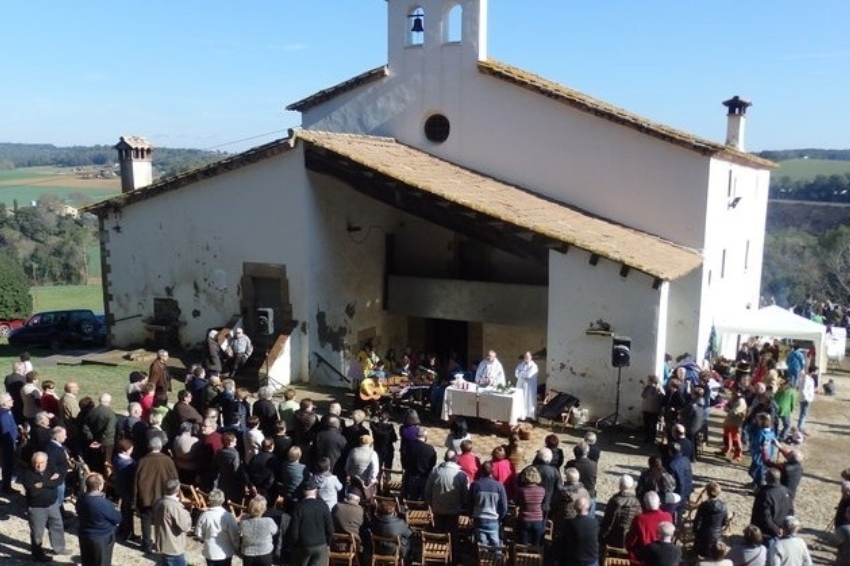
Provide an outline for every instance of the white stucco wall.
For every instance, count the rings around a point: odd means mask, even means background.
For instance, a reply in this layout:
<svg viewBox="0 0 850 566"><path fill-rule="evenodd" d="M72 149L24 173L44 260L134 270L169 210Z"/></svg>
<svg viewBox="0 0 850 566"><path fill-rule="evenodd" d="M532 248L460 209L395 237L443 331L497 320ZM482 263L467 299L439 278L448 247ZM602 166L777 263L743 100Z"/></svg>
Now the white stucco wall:
<svg viewBox="0 0 850 566"><path fill-rule="evenodd" d="M664 337L659 318L666 317L666 288L653 289L653 278L632 270L625 279L619 275L620 265L603 259L595 266L588 265L589 254L572 248L566 255L550 251L550 269L547 372L549 388L575 395L594 417L601 417L615 411L617 369L611 365L612 338L608 336L588 335L586 331L590 323L602 319L610 324L615 335L629 336L632 340L631 365L622 369L621 414L632 422L639 423L640 409L639 397L643 381L648 374L656 372L660 366Z"/></svg>
<svg viewBox="0 0 850 566"><path fill-rule="evenodd" d="M308 187L300 148L288 153L135 203L105 218L108 254L108 307L116 322L111 329L115 345L123 346L142 343L152 336L144 327L143 321L152 317L154 298L174 298L181 308L180 340L187 347L203 341L207 328L222 325L240 311L240 281L244 262L285 264L294 319L304 321L309 314L310 296L307 250L303 236L312 219L303 213ZM297 376L305 375L307 359L303 351L293 351L292 369Z"/></svg>
<svg viewBox="0 0 850 566"><path fill-rule="evenodd" d="M390 77L339 96L305 112L301 118L304 128L389 136L433 154L622 223L699 249L704 245L705 219L699 212L705 208L710 158L589 114L477 71L475 41L466 39L462 44L445 44L431 41L420 47L398 47L393 19L402 17L390 8ZM425 119L436 111L449 117L452 132L445 143L435 144L426 140L422 129ZM465 9L463 18L475 18L475 9ZM718 112L717 121L724 120L723 113ZM665 214L672 209L681 213Z"/></svg>
<svg viewBox="0 0 850 566"><path fill-rule="evenodd" d="M769 179L770 171L757 170L712 158L708 202L704 256L705 262L702 271L702 291L700 299L699 356L703 355L707 346L711 328L714 321L727 315L750 308L757 309L759 304ZM740 198L735 207L731 206L736 198Z"/></svg>

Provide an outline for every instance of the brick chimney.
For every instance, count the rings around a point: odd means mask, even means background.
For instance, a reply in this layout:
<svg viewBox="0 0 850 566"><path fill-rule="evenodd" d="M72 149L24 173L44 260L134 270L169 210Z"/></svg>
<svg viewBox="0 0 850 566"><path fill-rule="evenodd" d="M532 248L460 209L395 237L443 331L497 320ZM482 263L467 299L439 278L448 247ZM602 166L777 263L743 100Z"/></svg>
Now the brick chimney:
<svg viewBox="0 0 850 566"><path fill-rule="evenodd" d="M737 95L721 103L728 108L727 119L727 125L726 144L744 152L745 115L747 108L751 106L751 102L741 98Z"/></svg>
<svg viewBox="0 0 850 566"><path fill-rule="evenodd" d="M121 177L122 193L128 192L149 185L153 182L152 159L153 148L145 138L136 136L122 136L114 148L118 151Z"/></svg>

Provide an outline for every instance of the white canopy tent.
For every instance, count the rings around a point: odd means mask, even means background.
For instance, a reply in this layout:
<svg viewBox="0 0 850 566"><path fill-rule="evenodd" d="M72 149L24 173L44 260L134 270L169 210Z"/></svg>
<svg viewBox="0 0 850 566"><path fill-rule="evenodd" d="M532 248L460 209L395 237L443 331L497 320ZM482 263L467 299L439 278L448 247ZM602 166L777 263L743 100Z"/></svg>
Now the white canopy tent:
<svg viewBox="0 0 850 566"><path fill-rule="evenodd" d="M741 336L769 337L812 341L817 349L818 364L822 372L826 371L828 359L827 354L827 327L776 305L771 305L756 311L749 310L716 322L715 328L720 344L720 354L730 359L734 359Z"/></svg>

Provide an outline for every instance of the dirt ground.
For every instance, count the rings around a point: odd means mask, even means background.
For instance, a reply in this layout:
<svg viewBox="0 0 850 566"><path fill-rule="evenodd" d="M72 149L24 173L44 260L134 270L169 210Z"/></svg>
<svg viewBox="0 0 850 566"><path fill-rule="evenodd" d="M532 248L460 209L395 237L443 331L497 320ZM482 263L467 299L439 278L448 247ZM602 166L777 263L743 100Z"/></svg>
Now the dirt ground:
<svg viewBox="0 0 850 566"><path fill-rule="evenodd" d="M850 431L850 373L836 372L831 376L837 384L837 394L832 397L818 395L811 409L808 428L810 435L803 446L805 461L805 474L796 498L797 513L803 524L803 537L809 545L815 564L832 564L835 556L830 532L826 531L839 498L840 471L850 466L850 452L847 439ZM747 473L748 458L742 464L734 464L714 455L720 441L720 423L723 415L719 411L712 416L711 443L705 454L694 466L695 488L699 489L709 480L718 481L724 490L721 497L735 514L732 530L737 535L748 524L753 499L743 487L749 480ZM618 477L626 472L636 476L645 468L650 449L640 443L639 436L628 431L606 429L599 432L599 443L603 451L600 463L598 485L600 514L604 509L604 502L616 492ZM29 536L24 514L23 496L13 496L12 500L0 496L0 562L5 565L29 564L28 544ZM298 386L298 398L309 397L317 401L321 413L333 399L342 402L344 408L353 408L353 394L341 389L320 389ZM496 446L505 442L505 438L495 435L484 422L472 429L476 452L484 458ZM137 548L118 545L115 549L114 563L130 566L152 564L152 559L141 554ZM56 564L79 564L79 550L75 533L76 523L73 518L68 524L67 545L71 555L56 557ZM553 431L547 423L534 428L531 440L524 443L526 459L530 462L536 450L543 445L543 437ZM432 421L428 423L431 443L438 447L438 456L442 455L447 430L443 423ZM584 434L586 430L569 429L557 431L566 454ZM199 543L190 539L188 553L190 564L203 565Z"/></svg>

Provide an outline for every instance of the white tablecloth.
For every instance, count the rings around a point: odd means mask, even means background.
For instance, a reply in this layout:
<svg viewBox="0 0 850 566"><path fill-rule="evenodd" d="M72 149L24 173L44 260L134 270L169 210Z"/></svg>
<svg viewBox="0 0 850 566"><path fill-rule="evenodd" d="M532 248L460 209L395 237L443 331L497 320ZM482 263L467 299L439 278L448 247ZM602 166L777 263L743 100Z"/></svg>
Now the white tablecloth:
<svg viewBox="0 0 850 566"><path fill-rule="evenodd" d="M470 383L467 389L461 389L450 385L445 391L444 401L442 409L442 420L448 420L451 415L475 417L508 423L514 425L521 419L525 418L522 390L516 390L506 393L500 393L494 390L486 389L478 389L474 384Z"/></svg>

